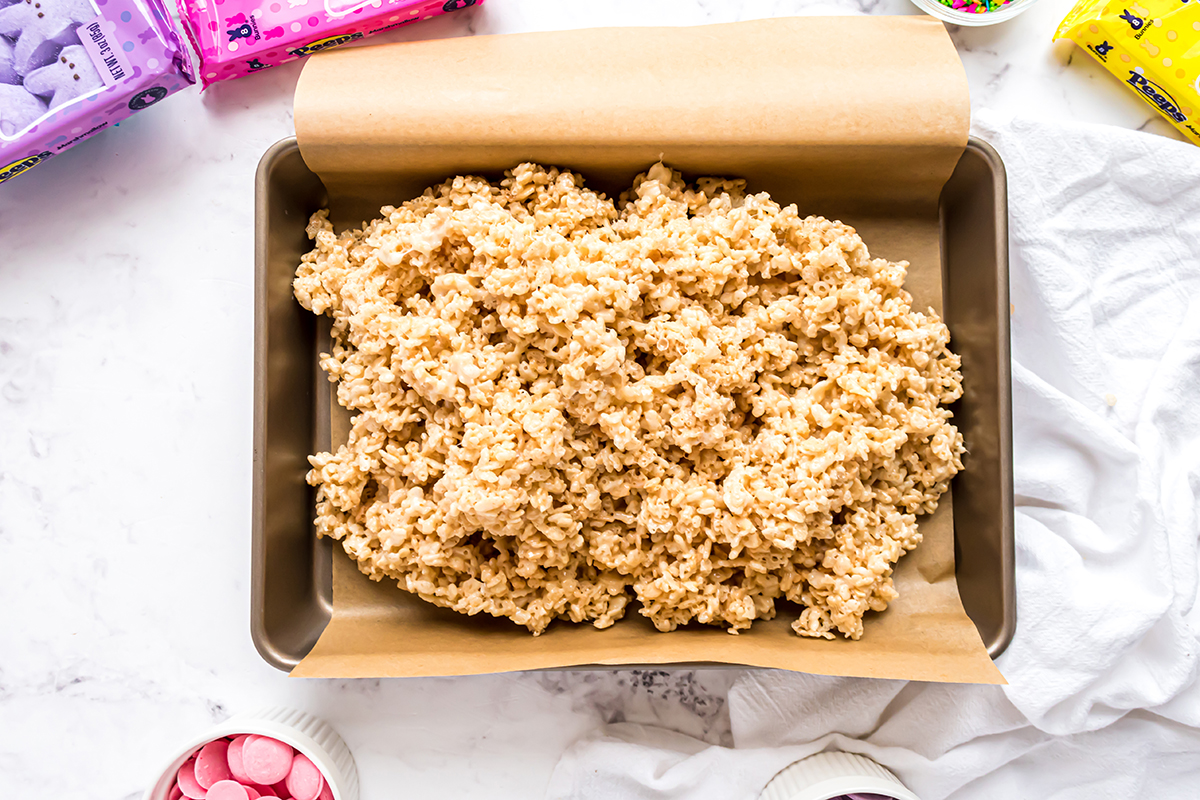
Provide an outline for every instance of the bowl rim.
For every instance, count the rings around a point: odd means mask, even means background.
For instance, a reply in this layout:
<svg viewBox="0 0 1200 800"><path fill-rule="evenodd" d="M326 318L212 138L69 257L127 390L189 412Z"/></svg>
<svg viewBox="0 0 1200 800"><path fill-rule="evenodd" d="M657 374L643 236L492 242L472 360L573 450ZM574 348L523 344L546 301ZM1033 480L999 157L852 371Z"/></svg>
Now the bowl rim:
<svg viewBox="0 0 1200 800"><path fill-rule="evenodd" d="M948 24L970 27L984 27L1007 21L1022 13L1039 0L1014 0L996 11L981 13L966 13L945 5L935 0L910 0L916 7Z"/></svg>
<svg viewBox="0 0 1200 800"><path fill-rule="evenodd" d="M143 795L143 800L167 800L178 769L204 745L223 738L244 735L262 735L282 741L312 761L317 766L330 788L335 800L348 800L337 780L341 777L331 759L317 742L305 734L277 721L248 716L235 716L213 726L203 733L189 739L186 744L174 750L174 755L167 760L166 766L158 771L156 779Z"/></svg>

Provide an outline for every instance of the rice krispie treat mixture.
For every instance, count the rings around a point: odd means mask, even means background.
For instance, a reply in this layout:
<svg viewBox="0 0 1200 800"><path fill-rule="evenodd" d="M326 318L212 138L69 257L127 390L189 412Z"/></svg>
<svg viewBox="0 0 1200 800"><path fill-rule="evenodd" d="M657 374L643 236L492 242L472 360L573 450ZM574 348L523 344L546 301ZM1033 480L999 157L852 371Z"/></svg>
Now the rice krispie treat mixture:
<svg viewBox="0 0 1200 800"><path fill-rule="evenodd" d="M318 487L317 533L338 539L365 574L462 613L504 616L540 634L555 617L607 627L624 615L631 600L663 632L692 621L725 626L733 634L774 615L777 598L804 606L792 628L802 636L860 638L867 610L882 611L895 596L891 567L921 540L915 517L932 511L961 464L962 441L946 406L961 394L959 358L948 349L949 331L934 313L915 311L903 286L907 263L873 259L854 229L745 192L743 181L703 179L693 186L661 163L638 177L617 203L587 188L579 174L522 163L496 185L477 177L454 177L358 230L336 234L322 210L307 226L316 248L302 259L293 288L302 306L333 319L334 346L321 362L354 420L347 444L311 458L310 483Z"/></svg>

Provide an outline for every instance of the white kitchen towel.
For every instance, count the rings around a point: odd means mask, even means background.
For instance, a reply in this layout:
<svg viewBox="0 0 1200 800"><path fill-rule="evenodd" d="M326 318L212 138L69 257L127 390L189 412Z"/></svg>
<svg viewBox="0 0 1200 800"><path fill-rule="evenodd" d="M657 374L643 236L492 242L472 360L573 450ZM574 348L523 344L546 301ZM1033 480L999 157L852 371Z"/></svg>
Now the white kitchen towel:
<svg viewBox="0 0 1200 800"><path fill-rule="evenodd" d="M570 748L552 776L548 796L590 798L752 800L775 773L793 760L828 748L863 753L890 768L924 800L995 798L1107 799L1200 797L1200 613L1197 609L1200 520L1200 148L1177 141L1111 127L1052 124L983 114L977 116L974 132L998 148L1009 179L1018 622L1016 638L998 662L1009 683L1006 687L946 685L824 677L774 671L745 671L734 685L728 699L734 748L712 747L680 734L642 726L614 724Z"/></svg>

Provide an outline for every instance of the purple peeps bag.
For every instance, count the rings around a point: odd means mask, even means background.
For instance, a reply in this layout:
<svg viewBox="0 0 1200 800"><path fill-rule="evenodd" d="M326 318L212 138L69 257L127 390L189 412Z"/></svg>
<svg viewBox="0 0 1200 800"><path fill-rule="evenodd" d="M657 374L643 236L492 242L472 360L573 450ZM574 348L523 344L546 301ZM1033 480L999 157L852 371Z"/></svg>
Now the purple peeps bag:
<svg viewBox="0 0 1200 800"><path fill-rule="evenodd" d="M195 82L190 58L160 0L0 0L0 182L10 179L142 109Z"/></svg>

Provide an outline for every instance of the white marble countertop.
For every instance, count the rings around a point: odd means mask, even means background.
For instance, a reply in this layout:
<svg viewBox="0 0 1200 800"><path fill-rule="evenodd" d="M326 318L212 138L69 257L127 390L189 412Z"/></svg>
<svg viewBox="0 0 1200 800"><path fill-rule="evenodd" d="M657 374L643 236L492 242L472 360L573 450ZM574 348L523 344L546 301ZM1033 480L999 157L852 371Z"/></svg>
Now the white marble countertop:
<svg viewBox="0 0 1200 800"><path fill-rule="evenodd" d="M193 88L0 187L0 627L0 797L138 798L167 750L232 712L280 702L328 718L344 735L360 764L364 799L403 796L523 798L541 796L555 760L574 738L609 721L628 720L660 724L714 743L731 741L724 696L737 671L593 672L378 681L291 681L259 659L248 636L253 284L253 177L258 158L271 143L293 133L291 104L299 63L200 92ZM1082 53L1049 40L1073 0L1043 0L1025 15L994 28L952 30L970 78L973 105L1041 117L1099 122L1175 135L1168 125ZM392 34L392 40L610 25L711 23L824 9L861 10L855 2L676 0L490 0L482 6ZM869 13L917 13L906 0L861 0Z"/></svg>

